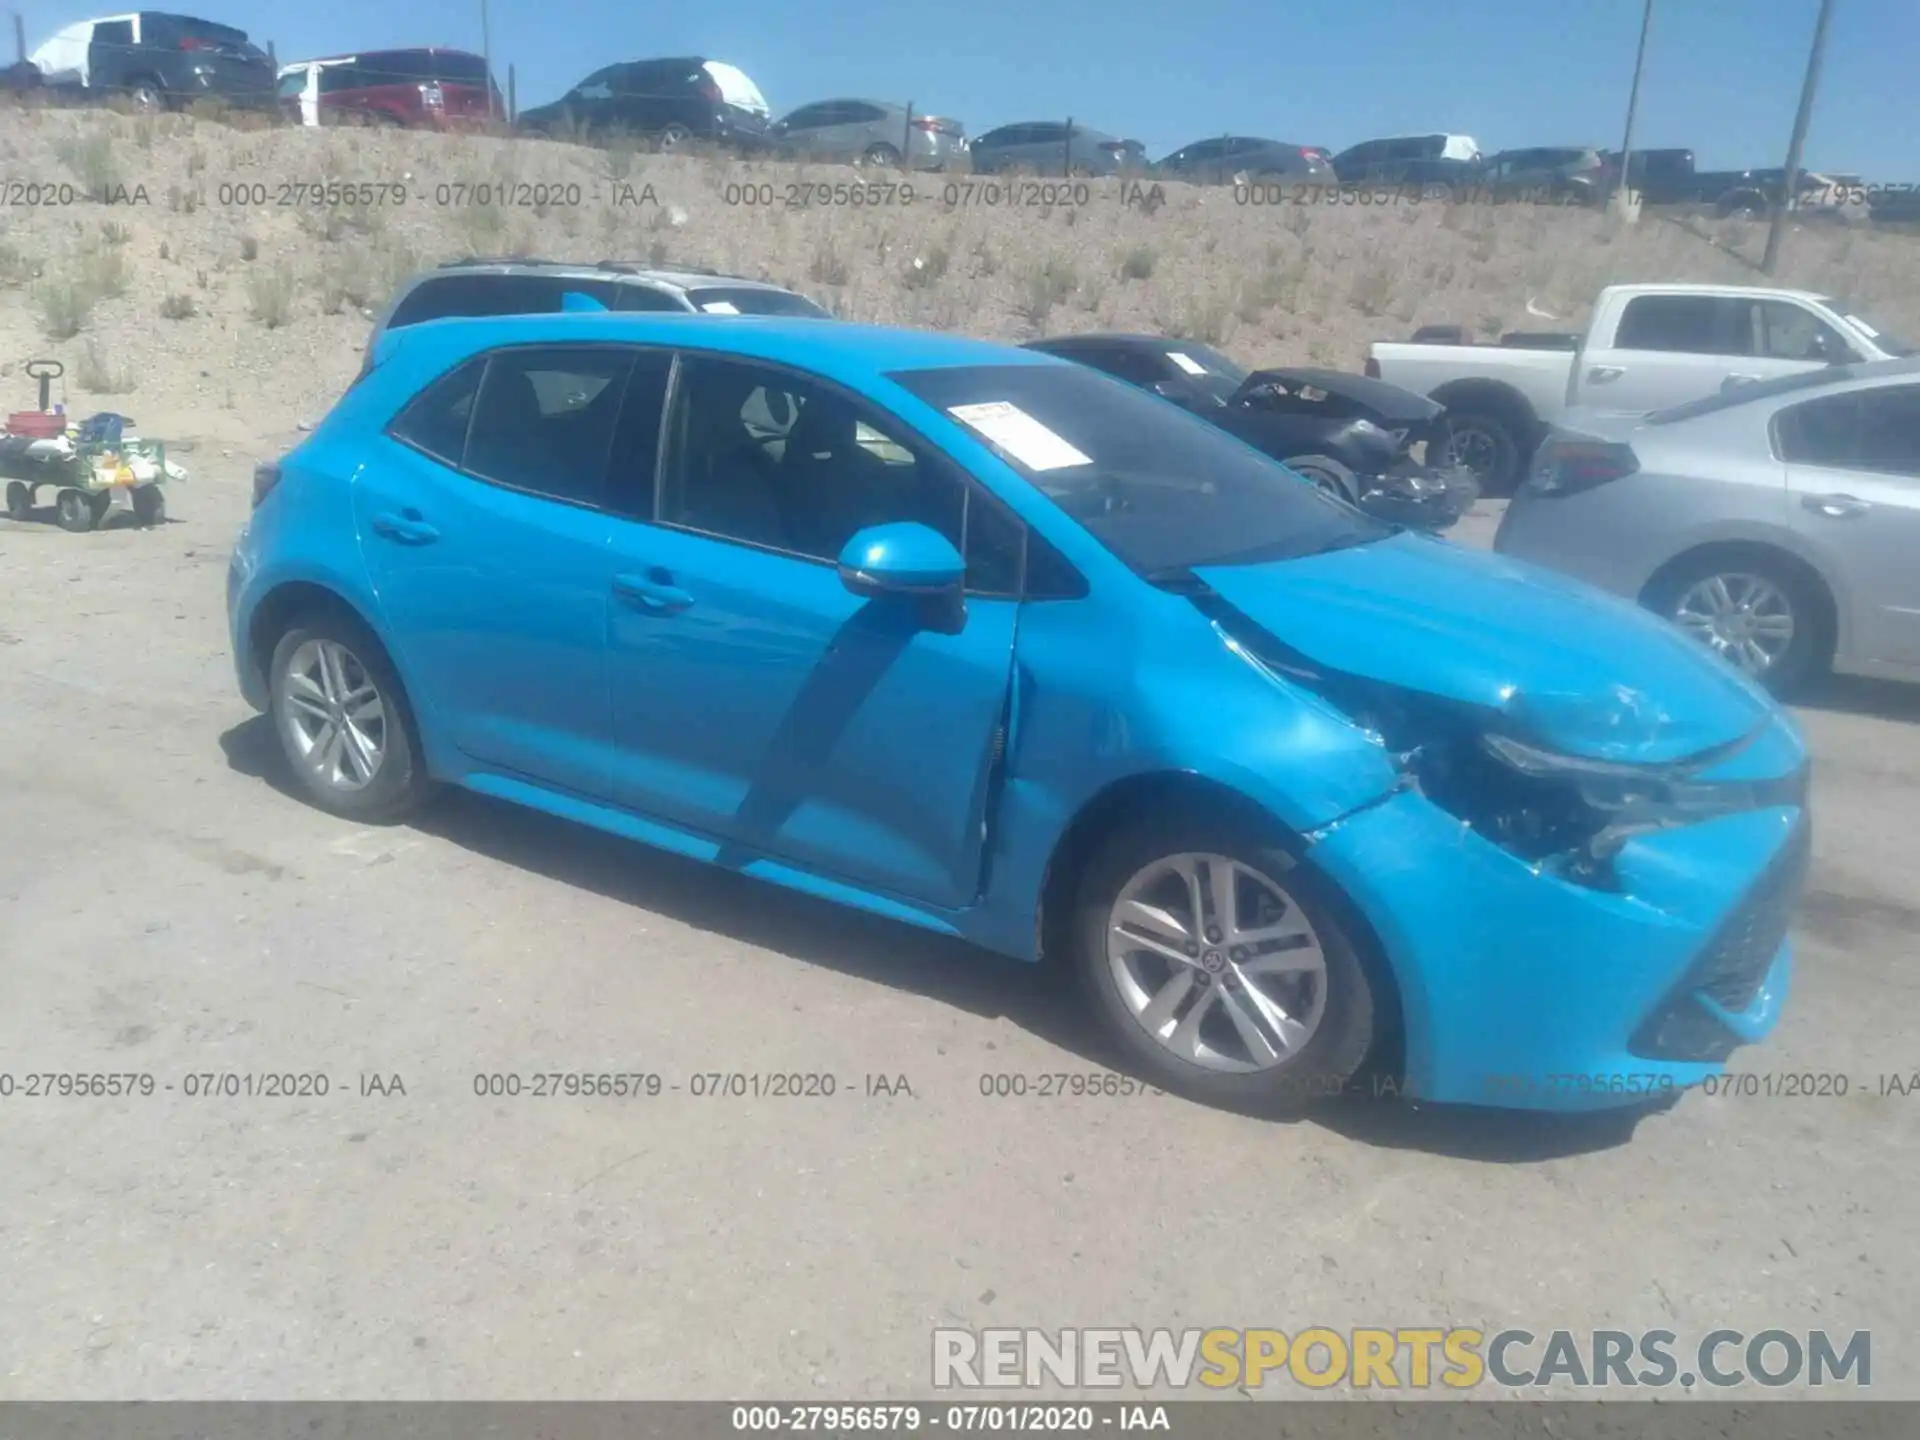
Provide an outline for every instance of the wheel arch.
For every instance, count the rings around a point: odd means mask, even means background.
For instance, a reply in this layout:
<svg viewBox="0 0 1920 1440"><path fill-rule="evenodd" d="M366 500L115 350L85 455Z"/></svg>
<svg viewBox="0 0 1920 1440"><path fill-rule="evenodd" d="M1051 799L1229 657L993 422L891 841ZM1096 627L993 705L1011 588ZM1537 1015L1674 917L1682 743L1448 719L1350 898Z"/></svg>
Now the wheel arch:
<svg viewBox="0 0 1920 1440"><path fill-rule="evenodd" d="M1445 383L1429 393L1429 398L1452 411L1485 413L1512 423L1519 433L1516 437L1523 449L1542 430L1541 422L1533 403L1517 388L1503 381L1479 378L1466 378Z"/></svg>
<svg viewBox="0 0 1920 1440"><path fill-rule="evenodd" d="M1159 770L1133 774L1111 782L1084 803L1060 833L1044 868L1034 924L1038 958L1044 966L1070 954L1076 886L1105 838L1145 815L1174 812L1218 818L1247 827L1286 853L1313 878L1316 898L1331 907L1351 938L1374 993L1381 1038L1367 1069L1399 1078L1404 1068L1404 1022L1399 981L1377 930L1345 891L1311 863L1312 841L1256 801L1228 784L1193 771Z"/></svg>
<svg viewBox="0 0 1920 1440"><path fill-rule="evenodd" d="M1819 659L1829 661L1844 651L1846 635L1845 609L1835 588L1821 568L1791 545L1772 539L1753 537L1707 539L1681 550L1660 564L1643 584L1636 599L1650 609L1677 575L1700 565L1712 563L1775 563L1787 569L1806 585L1816 607L1815 617L1820 637Z"/></svg>

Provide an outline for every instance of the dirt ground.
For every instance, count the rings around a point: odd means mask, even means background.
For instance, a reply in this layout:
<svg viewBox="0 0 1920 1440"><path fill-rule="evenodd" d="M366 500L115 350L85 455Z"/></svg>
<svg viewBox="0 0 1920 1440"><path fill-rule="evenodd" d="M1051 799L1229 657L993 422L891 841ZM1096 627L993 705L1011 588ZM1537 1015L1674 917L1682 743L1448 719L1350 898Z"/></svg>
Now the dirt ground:
<svg viewBox="0 0 1920 1440"><path fill-rule="evenodd" d="M353 369L366 322L311 281L337 246L389 244L389 234L316 238L289 214L211 221L158 202L108 238L97 210L5 215L5 242L33 274L0 295L0 358L47 352L125 369L137 388L71 405L129 410L189 468L164 528L79 535L0 519L0 1071L153 1075L151 1096L0 1100L0 1398L913 1397L929 1393L930 1329L940 1325L1393 1326L1871 1329L1876 1396L1920 1397L1912 1199L1920 1100L1874 1095L1879 1075L1915 1071L1920 700L1913 691L1841 686L1800 712L1816 755L1816 861L1785 1022L1739 1069L1845 1073L1846 1098L1693 1097L1643 1121L1559 1121L1357 1102L1296 1124L1264 1124L1164 1098L987 1098L991 1076L1094 1071L1106 1060L1068 993L1026 969L478 799L453 796L406 828L361 832L292 799L273 779L270 736L235 693L224 626L223 575L255 460L283 451ZM674 256L735 265L764 239L799 280L828 239L848 257L847 306L872 318L935 319L943 302L983 334L1019 331L1019 285L968 272L980 237L1004 266L1043 264L1044 242L1115 261L1151 242L1152 276L1106 282L1099 321L1132 325L1304 238L1241 213L1208 230L1215 194L1069 224L1059 216L868 216L858 245L846 216L741 217L682 161ZM1551 240L1597 219L1538 215L1461 229L1426 211L1409 220L1315 215L1316 256L1388 254L1408 316L1367 317L1316 258L1295 299L1225 338L1248 358L1353 358L1368 333L1484 304L1521 323L1530 266L1587 264ZM119 163L151 165L162 196L198 152L253 174L298 148L356 154L369 172L408 137L236 136L140 132L113 119ZM1915 307L1909 258L1884 236L1798 235L1792 263L1853 268L1864 298ZM103 247L132 254L122 294L100 297L73 340L46 341L38 287ZM661 1074L654 1099L481 1098L475 1076L555 1070ZM691 1076L731 1071L832 1073L832 1099L694 1098ZM188 1097L189 1075L324 1075L325 1097ZM286 324L250 319L249 267L287 263L302 275ZM1695 238L1615 238L1609 253L1662 272L1694 269ZM902 256L938 241L953 267L921 289L898 283ZM8 128L0 170L53 149ZM164 294L199 296L192 318L160 318ZM1466 543L1486 543L1491 506L1462 526ZM29 402L19 374L0 377L9 409ZM1419 280L1427 262L1456 268L1448 286Z"/></svg>
<svg viewBox="0 0 1920 1440"><path fill-rule="evenodd" d="M1920 1396L1920 1374L1900 1347L1920 1326L1909 1269L1920 1100L1866 1095L1880 1073L1913 1071L1920 704L1911 693L1848 688L1802 713L1817 760L1818 849L1794 995L1776 1038L1737 1062L1751 1072L1843 1071L1854 1083L1847 1099L1692 1098L1641 1122L1564 1122L1358 1103L1297 1124L1265 1124L1162 1098L985 1098L983 1076L1097 1070L1105 1059L1068 993L1023 968L475 798L452 797L408 828L358 831L291 799L272 779L270 736L234 692L223 627L223 563L247 503L247 455L206 444L165 528L70 535L43 521L0 528L0 1070L152 1074L151 1097L0 1100L0 1398L907 1397L929 1393L929 1330L938 1325L1422 1325L1873 1330L1876 1395ZM479 1098L476 1075L557 1070L657 1073L682 1089L650 1099ZM831 1072L834 1098L693 1098L695 1073ZM324 1074L325 1098L186 1097L189 1074ZM1483 543L1493 517L1480 513L1463 536Z"/></svg>

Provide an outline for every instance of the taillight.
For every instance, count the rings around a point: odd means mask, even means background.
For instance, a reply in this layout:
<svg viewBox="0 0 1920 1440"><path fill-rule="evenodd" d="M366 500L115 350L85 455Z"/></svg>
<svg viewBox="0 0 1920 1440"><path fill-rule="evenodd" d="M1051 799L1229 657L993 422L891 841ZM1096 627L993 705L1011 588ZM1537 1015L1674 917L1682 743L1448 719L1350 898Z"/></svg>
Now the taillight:
<svg viewBox="0 0 1920 1440"><path fill-rule="evenodd" d="M930 133L940 131L943 127L945 122L935 117L922 116L916 118L911 122L913 128Z"/></svg>
<svg viewBox="0 0 1920 1440"><path fill-rule="evenodd" d="M280 481L282 472L278 461L258 464L254 467L252 489L252 507L257 508Z"/></svg>
<svg viewBox="0 0 1920 1440"><path fill-rule="evenodd" d="M1380 365L1377 359L1370 355L1364 360L1363 372L1366 378L1381 379Z"/></svg>
<svg viewBox="0 0 1920 1440"><path fill-rule="evenodd" d="M1527 487L1537 494L1561 496L1580 492L1635 473L1639 468L1638 461L1630 445L1575 437L1549 440L1538 452Z"/></svg>

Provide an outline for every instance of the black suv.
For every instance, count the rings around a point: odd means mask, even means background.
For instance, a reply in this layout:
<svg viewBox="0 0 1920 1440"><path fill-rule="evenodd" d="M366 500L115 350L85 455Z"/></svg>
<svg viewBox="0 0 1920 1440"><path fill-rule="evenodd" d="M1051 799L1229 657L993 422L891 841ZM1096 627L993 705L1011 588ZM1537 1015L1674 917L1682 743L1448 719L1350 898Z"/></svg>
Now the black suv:
<svg viewBox="0 0 1920 1440"><path fill-rule="evenodd" d="M621 133L649 139L665 152L698 140L751 151L768 145L769 109L758 87L736 66L695 56L619 63L594 71L559 100L521 113L516 122L522 130L565 138L588 139Z"/></svg>
<svg viewBox="0 0 1920 1440"><path fill-rule="evenodd" d="M57 31L29 57L52 87L78 88L90 96L123 95L141 109L179 108L195 100L209 99L254 109L276 106L276 77L272 61L242 30L198 18L163 12L139 12L72 23Z"/></svg>

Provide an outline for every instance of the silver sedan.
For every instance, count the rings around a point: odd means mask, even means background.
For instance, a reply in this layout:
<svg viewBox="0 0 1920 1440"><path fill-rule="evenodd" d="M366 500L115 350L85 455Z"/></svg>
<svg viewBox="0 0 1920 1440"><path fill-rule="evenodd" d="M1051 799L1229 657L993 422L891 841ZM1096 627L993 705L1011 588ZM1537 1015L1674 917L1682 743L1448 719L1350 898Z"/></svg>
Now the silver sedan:
<svg viewBox="0 0 1920 1440"><path fill-rule="evenodd" d="M1673 620L1753 678L1784 694L1824 669L1920 683L1920 356L1830 369L1730 389L1713 397L1642 417L1572 416L1543 443L1494 540L1498 551L1558 570L1642 603Z"/></svg>

